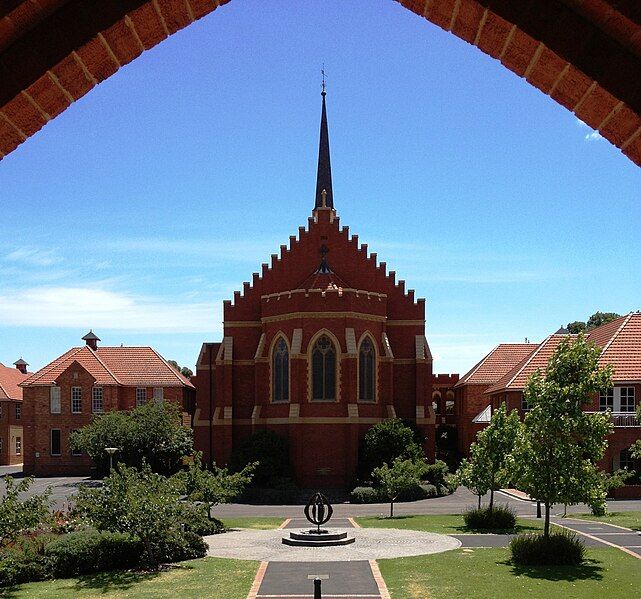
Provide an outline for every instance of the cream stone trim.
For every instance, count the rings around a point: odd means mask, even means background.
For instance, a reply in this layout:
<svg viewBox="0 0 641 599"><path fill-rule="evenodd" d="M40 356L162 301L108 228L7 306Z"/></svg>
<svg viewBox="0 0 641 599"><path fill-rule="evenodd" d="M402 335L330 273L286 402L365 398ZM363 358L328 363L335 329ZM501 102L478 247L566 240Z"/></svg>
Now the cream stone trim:
<svg viewBox="0 0 641 599"><path fill-rule="evenodd" d="M292 338L292 342L291 353L297 357L305 357L301 356L302 336L302 331L301 327L293 330Z"/></svg>
<svg viewBox="0 0 641 599"><path fill-rule="evenodd" d="M355 337L355 332L353 328L345 328L345 338L347 353L347 355L357 355L357 347Z"/></svg>
<svg viewBox="0 0 641 599"><path fill-rule="evenodd" d="M293 404L290 404L289 414L289 418L292 419L297 419L299 418L300 410L300 404L296 403L291 403Z"/></svg>
<svg viewBox="0 0 641 599"><path fill-rule="evenodd" d="M236 425L249 425L253 424L260 425L266 424L277 425L307 424L322 425L351 424L368 424L370 425L377 424L386 420L385 418L373 417L365 417L351 418L347 416L341 417L299 417L290 419L286 417L260 418L254 422L251 418L243 419L237 419L232 422ZM214 421L213 426L220 426L231 425L231 422L221 421Z"/></svg>
<svg viewBox="0 0 641 599"><path fill-rule="evenodd" d="M305 294L305 296L309 296L311 294L318 294L323 295L327 293L335 293L342 295L348 293L381 299L383 298L387 298L387 294L352 288L340 288L336 289L332 288L321 289L306 289L298 288L290 290L268 294L261 295L261 299L267 300L268 302L273 299L277 299L283 297L290 297L294 294Z"/></svg>
<svg viewBox="0 0 641 599"><path fill-rule="evenodd" d="M359 312L349 311L335 311L313 312L299 312L301 311L266 317L261 318L262 323L280 322L285 320L305 318L314 319L327 319L353 318L377 322L386 322L386 316L373 315Z"/></svg>
<svg viewBox="0 0 641 599"><path fill-rule="evenodd" d="M279 330L273 338L269 350L269 403L282 404L288 403L291 399L291 355L292 353L290 343L285 333ZM288 399L286 400L274 402L273 395L274 391L273 386L273 367L274 359L273 352L277 342L281 338L284 340L287 347L288 357Z"/></svg>
<svg viewBox="0 0 641 599"><path fill-rule="evenodd" d="M313 335L308 344L307 351L308 377L307 396L308 402L313 403L336 403L340 402L341 390L341 366L342 352L340 344L337 338L332 332L326 329L321 329ZM312 377L313 373L312 356L312 351L317 340L321 335L327 335L331 340L334 345L336 353L335 391L335 396L334 400L317 400L313 399L313 381Z"/></svg>
<svg viewBox="0 0 641 599"><path fill-rule="evenodd" d="M255 361L264 356L263 355L263 354L266 337L265 333L262 333L255 353L254 359Z"/></svg>
<svg viewBox="0 0 641 599"><path fill-rule="evenodd" d="M348 409L348 418L357 420L359 416L359 409L358 404L351 403L347 405Z"/></svg>
<svg viewBox="0 0 641 599"><path fill-rule="evenodd" d="M407 365L411 364L413 365L419 363L424 363L427 361L423 358L424 359L410 358L396 358L392 360L395 365Z"/></svg>
<svg viewBox="0 0 641 599"><path fill-rule="evenodd" d="M387 325L396 326L425 326L425 320L400 320L387 319Z"/></svg>
<svg viewBox="0 0 641 599"><path fill-rule="evenodd" d="M424 336L422 335L415 335L415 354L417 360L425 360L425 355Z"/></svg>
<svg viewBox="0 0 641 599"><path fill-rule="evenodd" d="M233 337L229 336L225 336L223 339L223 343L222 346L224 350L223 360L228 361L233 360Z"/></svg>
<svg viewBox="0 0 641 599"><path fill-rule="evenodd" d="M383 332L381 337L382 341L382 345L385 351L385 357L388 358L394 358L393 352L391 346L389 339L386 333L384 332Z"/></svg>
<svg viewBox="0 0 641 599"><path fill-rule="evenodd" d="M239 360L233 360L232 363L235 366L254 366L256 361L253 359L241 359Z"/></svg>
<svg viewBox="0 0 641 599"><path fill-rule="evenodd" d="M390 405L387 405L388 418L391 419L397 418L396 417L396 413L395 408L393 405L389 404Z"/></svg>
<svg viewBox="0 0 641 599"><path fill-rule="evenodd" d="M255 405L253 409L251 419L253 423L254 423L259 420L260 416L261 409L262 405Z"/></svg>
<svg viewBox="0 0 641 599"><path fill-rule="evenodd" d="M227 420L227 419L232 420L233 410L232 406L225 406L223 410L223 418Z"/></svg>
<svg viewBox="0 0 641 599"><path fill-rule="evenodd" d="M224 328L261 328L263 324L259 321L224 321Z"/></svg>

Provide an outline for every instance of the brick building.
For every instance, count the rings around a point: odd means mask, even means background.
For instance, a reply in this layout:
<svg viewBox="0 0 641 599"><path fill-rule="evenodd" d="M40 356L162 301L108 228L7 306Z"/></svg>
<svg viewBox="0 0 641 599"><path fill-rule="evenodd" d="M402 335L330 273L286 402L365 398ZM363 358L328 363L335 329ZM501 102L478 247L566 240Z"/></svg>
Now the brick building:
<svg viewBox="0 0 641 599"><path fill-rule="evenodd" d="M641 424L637 417L636 410L641 397L641 312L633 312L592 330L586 334L587 340L595 343L602 349L599 361L600 366L612 365L614 388L593 398L586 411L611 411L614 431L608 438L609 446L601 467L608 471L626 468L641 472L641 464L631 458L629 448L636 440L641 438ZM492 412L505 402L509 410L516 409L522 417L528 409L523 393L527 378L538 369L544 371L552 354L562 340L568 337L567 331L558 331L540 343L531 345L507 344L498 347L462 378L455 388L460 401L460 427L467 427L468 431L461 446L461 452L466 453L477 431L487 423ZM634 485L615 491L616 496L631 495L641 496L641 487ZM475 422L469 418L475 413L484 416ZM514 363L521 353L521 359Z"/></svg>
<svg viewBox="0 0 641 599"><path fill-rule="evenodd" d="M71 349L20 383L23 390L24 453L24 470L26 474L47 475L72 474L90 474L93 464L87 455L72 452L69 445L69 433L91 422L93 416L110 410L128 410L153 399L177 402L187 409L193 401L194 386L151 347L98 347L99 338L91 332L83 338L87 345Z"/></svg>
<svg viewBox="0 0 641 599"><path fill-rule="evenodd" d="M227 462L236 443L256 430L270 429L289 439L294 476L302 486L336 487L350 484L356 473L359 444L367 429L377 422L397 416L415 423L425 436L424 448L429 458L435 457L435 414L432 405L433 378L431 353L425 335L425 300L417 298L382 262L341 225L334 206L325 98L323 90L317 182L314 209L306 227L302 227L258 273L229 301L224 302L224 330L221 342L203 344L197 363L197 405L194 417L195 443L206 457L221 465Z"/></svg>
<svg viewBox="0 0 641 599"><path fill-rule="evenodd" d="M19 384L27 378L27 363L21 358L14 363L14 368L8 367L0 363L0 465L11 465L23 463L24 440L23 435L23 415L22 411L23 401L23 391Z"/></svg>

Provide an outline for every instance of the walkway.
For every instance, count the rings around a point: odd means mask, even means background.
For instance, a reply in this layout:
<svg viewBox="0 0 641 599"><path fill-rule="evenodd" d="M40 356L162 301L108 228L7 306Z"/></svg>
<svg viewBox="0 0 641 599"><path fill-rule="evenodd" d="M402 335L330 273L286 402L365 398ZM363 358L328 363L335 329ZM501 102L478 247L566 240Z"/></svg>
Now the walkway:
<svg viewBox="0 0 641 599"><path fill-rule="evenodd" d="M322 598L361 599L390 599L390 595L374 560L356 560L358 561L286 562L278 561L262 562L247 599L274 599L278 598L297 599L308 599L314 597L314 579L321 579ZM305 520L286 520L283 528L300 528L309 526ZM331 523L340 528L354 528L354 522L350 519L337 519Z"/></svg>
<svg viewBox="0 0 641 599"><path fill-rule="evenodd" d="M641 560L641 533L630 529L601 522L568 518L553 518L554 523L567 529L575 532L582 537L586 544L603 546L603 545L617 548Z"/></svg>

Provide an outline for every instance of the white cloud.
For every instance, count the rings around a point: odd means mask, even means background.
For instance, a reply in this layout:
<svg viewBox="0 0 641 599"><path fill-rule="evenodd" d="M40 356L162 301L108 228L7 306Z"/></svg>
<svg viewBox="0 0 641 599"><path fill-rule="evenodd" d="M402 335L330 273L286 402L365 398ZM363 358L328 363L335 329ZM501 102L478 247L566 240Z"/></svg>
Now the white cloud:
<svg viewBox="0 0 641 599"><path fill-rule="evenodd" d="M584 135L584 140L589 142L598 140L603 139L600 133L596 130L592 130ZM582 128L591 129L591 127L581 120L577 118L576 123Z"/></svg>
<svg viewBox="0 0 641 599"><path fill-rule="evenodd" d="M100 287L79 287L41 286L18 291L0 292L0 325L9 326L61 327L78 328L98 328L163 333L176 332L196 332L211 333L220 330L218 309L220 299L207 302L195 302L167 301L157 298L116 292Z"/></svg>
<svg viewBox="0 0 641 599"><path fill-rule="evenodd" d="M4 260L9 262L32 266L45 267L61 262L61 258L57 256L54 250L45 250L34 248L25 247L14 250L4 256Z"/></svg>

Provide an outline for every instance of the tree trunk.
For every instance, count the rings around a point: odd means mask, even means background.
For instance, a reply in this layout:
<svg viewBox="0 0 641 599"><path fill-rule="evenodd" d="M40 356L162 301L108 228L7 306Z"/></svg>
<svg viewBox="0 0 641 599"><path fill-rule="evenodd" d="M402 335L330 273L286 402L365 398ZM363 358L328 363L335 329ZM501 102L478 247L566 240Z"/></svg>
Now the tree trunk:
<svg viewBox="0 0 641 599"><path fill-rule="evenodd" d="M489 511L491 514L493 510L494 494L494 490L492 487L490 490L490 498L489 507Z"/></svg>
<svg viewBox="0 0 641 599"><path fill-rule="evenodd" d="M481 507L481 501L482 497L480 493L478 496L478 508L480 511Z"/></svg>
<svg viewBox="0 0 641 599"><path fill-rule="evenodd" d="M544 535L545 537L549 537L550 523L550 504L547 502L545 502L545 514Z"/></svg>
<svg viewBox="0 0 641 599"><path fill-rule="evenodd" d="M393 498L390 502L390 518L394 518L393 517L394 501Z"/></svg>

